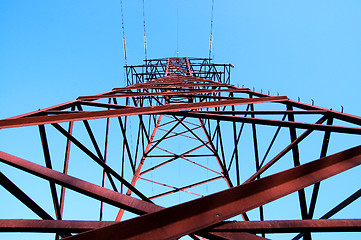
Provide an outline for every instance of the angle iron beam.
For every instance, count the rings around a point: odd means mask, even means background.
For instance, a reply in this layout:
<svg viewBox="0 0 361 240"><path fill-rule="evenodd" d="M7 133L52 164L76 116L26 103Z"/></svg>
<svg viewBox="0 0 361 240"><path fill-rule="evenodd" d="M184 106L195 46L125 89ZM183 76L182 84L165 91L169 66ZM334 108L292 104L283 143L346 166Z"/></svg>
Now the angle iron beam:
<svg viewBox="0 0 361 240"><path fill-rule="evenodd" d="M205 146L203 144L184 152L185 153L170 156L170 158L170 159L167 160L149 168L143 171L138 173L139 177L140 176L148 172L160 167L177 159L182 158L185 156L189 157L188 154L197 150ZM147 156L148 158L151 157L155 157L153 156ZM165 156L165 157L169 157L169 156ZM203 156L204 158L204 155L200 155Z"/></svg>
<svg viewBox="0 0 361 240"><path fill-rule="evenodd" d="M68 133L65 129L64 129L58 124L56 123L51 125L55 126L54 127L66 137L71 140L72 143L78 147L86 154L105 170L107 175L108 175L109 180L111 180L110 174L112 175L129 189L133 189L131 190L142 199L146 201L150 201L148 198L133 186L129 183L114 170L106 164L88 149L82 144L74 137Z"/></svg>
<svg viewBox="0 0 361 240"><path fill-rule="evenodd" d="M272 147L281 129L281 127L278 127L269 145L260 164L260 167L262 167ZM286 117L286 115L284 115L282 119L282 121L284 121Z"/></svg>
<svg viewBox="0 0 361 240"><path fill-rule="evenodd" d="M19 200L41 218L44 219L53 220L53 218L44 210L37 204L26 194L9 179L1 172L0 173L0 185L1 185L15 197ZM1 159L1 154L0 157Z"/></svg>
<svg viewBox="0 0 361 240"><path fill-rule="evenodd" d="M71 143L70 139L67 139L66 144L64 160L63 169L63 173L66 174L67 174L68 170L69 162L70 155ZM61 215L63 215L64 203L65 197L65 193L66 189L63 187L65 186L61 186L60 201L60 211ZM68 130L67 132L71 135L72 135L73 127L74 126L73 122L69 122L68 126ZM75 108L75 106L73 106L72 109L73 111Z"/></svg>
<svg viewBox="0 0 361 240"><path fill-rule="evenodd" d="M128 239L172 239L196 232L221 222L232 217L278 199L320 181L357 166L361 164L361 145L339 153L304 164L276 174L262 178L258 180L201 198L149 214L144 215L103 228L79 234L65 239L79 240L86 239L90 240L95 239L112 239L116 236L121 236Z"/></svg>
<svg viewBox="0 0 361 240"><path fill-rule="evenodd" d="M157 96L161 96L184 95L193 94L210 93L229 92L244 93L248 92L249 89L244 88L246 89L236 89L238 90L230 89L201 89L203 90L195 89L187 89L187 91L183 91L163 92L133 92L129 93L129 92L117 94L111 94L96 96L95 95L89 96L81 96L76 99L79 100L93 100L105 98L122 97L140 97ZM193 86L197 86L196 84Z"/></svg>
<svg viewBox="0 0 361 240"><path fill-rule="evenodd" d="M222 240L270 240L267 238L261 237L251 233L243 232L210 232L210 233L200 235L206 237L207 239Z"/></svg>
<svg viewBox="0 0 361 240"><path fill-rule="evenodd" d="M103 201L111 205L118 207L123 208L137 214L141 214L153 212L162 209L162 207L155 205L151 203L134 198L99 186L56 171L31 162L9 154L0 151L0 162L4 163L24 171L37 176L44 179L53 181L58 184L98 200Z"/></svg>
<svg viewBox="0 0 361 240"><path fill-rule="evenodd" d="M252 128L252 136L253 142L254 156L255 160L256 172L258 172L260 168L259 151L258 146L258 142L257 133L256 124L253 123L251 124ZM263 206L260 206L259 208L259 212L260 220L264 220L264 213ZM254 105L250 103L250 107L251 111L254 111ZM250 114L252 119L253 118L255 117L254 114ZM259 174L257 178L261 178Z"/></svg>
<svg viewBox="0 0 361 240"><path fill-rule="evenodd" d="M282 96L280 97L271 97L248 99L225 100L219 101L214 101L198 103L190 103L184 104L168 105L145 107L136 107L129 109L106 110L102 111L80 112L76 112L69 114L65 114L49 116L27 117L28 118L13 119L7 120L9 119L0 120L0 129L6 128L27 126L43 124L58 123L63 122L96 119L110 117L116 117L133 115L150 114L157 114L175 111L180 111L204 108L209 108L221 106L227 106L247 104L256 103L275 102L282 101L288 98Z"/></svg>
<svg viewBox="0 0 361 240"><path fill-rule="evenodd" d="M361 188L354 193L343 201L329 211L320 218L321 219L327 219L331 217L346 207L354 201L358 199L361 195ZM299 233L298 235L291 239L293 240L297 240L304 236L304 233Z"/></svg>
<svg viewBox="0 0 361 240"><path fill-rule="evenodd" d="M327 110L331 116L331 117L348 122L359 125L361 125L361 117L352 115L350 114L342 113L337 111L324 108L307 104L306 103L302 103L290 100L287 101L292 104L295 107L307 110Z"/></svg>
<svg viewBox="0 0 361 240"><path fill-rule="evenodd" d="M51 110L61 110L72 107L73 106L78 102L77 100L73 100L73 101L66 102L64 103L38 110L23 114L15 116L8 118L5 119L8 120L22 118L37 115L37 114Z"/></svg>
<svg viewBox="0 0 361 240"><path fill-rule="evenodd" d="M227 167L225 166L225 162L222 162L222 161L219 155L211 137L204 124L201 119L198 119L202 127L203 131L206 136L210 146L206 145L205 146L211 150L215 155L216 159L221 170L225 180L226 180L227 184L230 188L233 187L233 184L228 173ZM217 129L219 126L217 122L217 124ZM196 134L193 134L197 137L199 137L195 135Z"/></svg>
<svg viewBox="0 0 361 240"><path fill-rule="evenodd" d="M86 106L101 107L109 109L117 109L132 108L132 106L123 105L117 104L105 103L95 102L84 100L79 100L78 104L84 105Z"/></svg>
<svg viewBox="0 0 361 240"><path fill-rule="evenodd" d="M247 183L254 180L255 179L261 174L269 168L274 164L287 153L296 145L298 144L305 139L308 135L312 133L313 130L306 130L304 133L292 142L285 148L273 158L258 171L245 181L244 183ZM316 123L320 124L326 120L326 118L324 117L323 117L316 122Z"/></svg>
<svg viewBox="0 0 361 240"><path fill-rule="evenodd" d="M320 186L320 182L318 183L316 183L313 188L312 195L309 207L308 215L308 219L312 219L313 217L314 212L316 204L318 194ZM331 132L327 131L324 134L323 142L322 145L321 149L320 158L325 157L327 154ZM333 123L333 118L329 118L327 122L327 125L332 125Z"/></svg>
<svg viewBox="0 0 361 240"><path fill-rule="evenodd" d="M182 111L178 112L170 112L167 114L190 117L206 119L221 120L226 121L248 123L253 123L261 125L276 126L289 127L293 127L301 129L310 129L320 131L328 131L341 133L354 134L361 135L361 128L348 127L331 125L327 125L308 123L299 122L283 121L267 119L253 118L244 117L236 116L227 116L220 114L209 114L198 112L191 112Z"/></svg>
<svg viewBox="0 0 361 240"><path fill-rule="evenodd" d="M228 114L232 115L239 114L245 114L264 115L282 115L290 113L295 114L293 115L300 114L326 114L330 111L322 110L291 110L293 111L287 110L263 110L245 111L233 110L231 111L222 111L222 114ZM201 111L201 113L211 113L216 114L220 112L218 111ZM196 112L198 111L193 111Z"/></svg>
<svg viewBox="0 0 361 240"><path fill-rule="evenodd" d="M186 88L191 87L229 87L229 85L228 84L224 84L217 82L213 82L209 83L205 83L191 84L192 83L176 84L172 83L165 86L157 85L156 84L147 86L137 86L137 85L126 87L124 88L131 89L178 89L182 87ZM116 88L115 90L117 90Z"/></svg>
<svg viewBox="0 0 361 240"><path fill-rule="evenodd" d="M22 219L0 219L0 232L31 232L54 233L66 232L69 233L77 233L86 231L111 225L117 222L109 221L92 221L58 220L44 220Z"/></svg>
<svg viewBox="0 0 361 240"><path fill-rule="evenodd" d="M300 208L302 219L307 219L308 215L307 211L307 207L305 191L303 188L298 191L298 195ZM295 144L292 148L292 153L294 165L295 167L300 165L300 156L299 151L298 144ZM290 127L289 130L291 143L292 143L297 140L297 135L296 130L294 127ZM295 122L294 114L290 113L288 115L288 120L291 122ZM291 105L287 105L287 110L292 111L293 109ZM305 233L308 234L310 233Z"/></svg>
<svg viewBox="0 0 361 240"><path fill-rule="evenodd" d="M46 165L47 168L52 169L52 165L51 160L49 146L48 147L48 142L44 125L39 125L39 131L41 139L44 157ZM49 181L54 208L56 215L57 220L61 220L62 218L62 216L57 192L55 183L53 181Z"/></svg>
<svg viewBox="0 0 361 240"><path fill-rule="evenodd" d="M109 131L109 118L107 118L106 125L105 133L104 146L104 161L105 165L107 163L108 149ZM99 221L102 221L103 215L103 207L104 203L102 201L100 205L99 216ZM106 172L103 168L102 179L102 183L101 185L104 189L105 185L105 180ZM110 101L112 99L109 99L109 103Z"/></svg>
<svg viewBox="0 0 361 240"><path fill-rule="evenodd" d="M172 193L179 192L177 191L182 191L186 189L201 185L207 183L224 178L222 176L218 176L208 179L195 183L193 183L189 185L181 187L177 187L169 186L168 187L175 189L155 195L150 197L150 199L154 199L163 196L168 195Z"/></svg>
<svg viewBox="0 0 361 240"><path fill-rule="evenodd" d="M214 227L210 232L229 232L227 231L236 232L265 233L295 233L303 231L316 232L361 232L361 219L323 219L319 220L284 220L262 221L237 221L227 222L223 223L219 226Z"/></svg>
<svg viewBox="0 0 361 240"><path fill-rule="evenodd" d="M164 115L159 115L158 119L153 130L151 135L148 141L146 148L144 149L142 157L137 166L132 177L131 183L129 183L133 186L135 186L135 185L138 180L140 176L140 173L146 158L146 155L151 147L151 143L153 140L157 131L163 116ZM122 218L124 213L124 209L120 209L118 212L115 220L119 222ZM132 194L132 189L128 188L126 195L129 196Z"/></svg>
<svg viewBox="0 0 361 240"><path fill-rule="evenodd" d="M282 103L285 104L289 103L294 107L295 107L306 110L320 110L327 111L333 118L341 120L358 125L361 125L361 117L333 110L304 103L295 101L289 99L289 100L286 101ZM260 97L268 97L272 95L269 95L253 91L249 91L254 95ZM234 87L237 88L239 87Z"/></svg>

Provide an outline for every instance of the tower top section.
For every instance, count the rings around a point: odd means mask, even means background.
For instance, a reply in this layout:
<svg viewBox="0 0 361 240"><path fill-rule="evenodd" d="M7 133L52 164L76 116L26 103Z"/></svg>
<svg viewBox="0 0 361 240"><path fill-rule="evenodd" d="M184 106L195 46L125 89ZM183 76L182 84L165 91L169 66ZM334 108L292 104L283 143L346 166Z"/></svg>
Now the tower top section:
<svg viewBox="0 0 361 240"><path fill-rule="evenodd" d="M125 66L127 85L131 85L148 81L156 79L161 77L188 76L192 76L199 77L228 84L230 84L230 73L231 67L235 67L231 64L217 64L213 63L212 59L208 58L200 58L178 57L171 57L167 58L153 59L144 60L144 65L135 65Z"/></svg>
<svg viewBox="0 0 361 240"><path fill-rule="evenodd" d="M165 76L192 76L192 72L191 70L189 61L187 57L178 57L174 58L168 58L167 66L166 69Z"/></svg>

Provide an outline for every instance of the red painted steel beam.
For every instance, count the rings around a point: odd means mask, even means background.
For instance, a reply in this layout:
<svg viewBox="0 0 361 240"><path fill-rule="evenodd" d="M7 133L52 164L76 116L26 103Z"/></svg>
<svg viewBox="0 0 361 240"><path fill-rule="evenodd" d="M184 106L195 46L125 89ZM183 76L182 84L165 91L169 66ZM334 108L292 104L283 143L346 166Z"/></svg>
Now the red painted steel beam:
<svg viewBox="0 0 361 240"><path fill-rule="evenodd" d="M6 118L6 120L22 118L31 116L39 114L43 112L45 112L51 110L62 110L71 107L79 101L76 100L71 101L46 108L39 110L38 110L23 114L8 118Z"/></svg>
<svg viewBox="0 0 361 240"><path fill-rule="evenodd" d="M349 114L344 113L337 111L313 105L295 101L291 100L286 101L288 102L284 102L284 104L290 103L293 107L295 107L306 110L322 110L327 111L330 115L331 113L331 117L348 122L359 125L361 125L361 117ZM252 91L250 91L250 93L256 96L261 97L269 97L270 95L265 94ZM236 87L234 88L239 88L237 87Z"/></svg>
<svg viewBox="0 0 361 240"><path fill-rule="evenodd" d="M129 89L129 87L142 86L146 86L161 85L165 86L166 85L171 85L175 83L198 83L202 82L209 83L216 83L220 84L219 82L208 79L192 76L165 76L167 77L162 77L149 81L132 85L129 85L125 87L119 88L113 88L113 91L121 91L127 89Z"/></svg>
<svg viewBox="0 0 361 240"><path fill-rule="evenodd" d="M50 154L47 137L44 125L39 125L39 131L42 144L43 151L45 163L47 168L52 169L52 166ZM54 209L56 214L56 218L59 220L63 219L62 218L62 216L59 203L57 191L55 183L51 181L49 181L51 193L53 201Z"/></svg>
<svg viewBox="0 0 361 240"><path fill-rule="evenodd" d="M232 232L265 233L294 233L306 231L313 232L361 232L361 219L321 219L319 220L283 220L261 221L234 221L221 223L220 225L207 230L211 234ZM45 232L52 233L59 232L78 233L104 227L119 223L116 221L89 221L67 220L43 220L21 219L0 219L0 232Z"/></svg>
<svg viewBox="0 0 361 240"><path fill-rule="evenodd" d="M68 171L69 163L70 152L71 146L71 140L67 138L66 145L64 160L63 169L63 173L67 175ZM63 215L64 203L66 190L63 185L61 188L60 199L60 209L61 215ZM72 135L73 130L73 126L74 126L73 122L69 122L68 129L68 131L67 132Z"/></svg>
<svg viewBox="0 0 361 240"><path fill-rule="evenodd" d="M207 183L224 178L221 176L217 176L215 177L201 181L202 182L193 183L189 185L181 187L177 187L169 186L165 184L159 183L160 184L163 186L166 186L170 188L173 188L173 190L165 192L155 195L149 198L152 199L153 199L161 197L173 193L197 186ZM203 195L197 194L198 195L203 197ZM149 181L153 182L155 181L147 180ZM147 179L141 178L144 180L146 180Z"/></svg>
<svg viewBox="0 0 361 240"><path fill-rule="evenodd" d="M206 236L210 239L214 239L214 236L216 236L218 240L220 239L223 240L266 240L269 238L265 238L258 236L257 235L245 232L212 232L208 234L204 236Z"/></svg>
<svg viewBox="0 0 361 240"><path fill-rule="evenodd" d="M267 177L198 199L165 209L154 213L148 214L135 218L107 227L91 231L67 238L65 239L79 240L86 239L90 240L101 239L103 240L112 239L117 236L127 239L173 239L202 230L230 218L275 200L299 190L361 164L361 145L333 155L316 160Z"/></svg>
<svg viewBox="0 0 361 240"><path fill-rule="evenodd" d="M48 116L43 116L31 117L15 119L8 119L0 120L0 129L45 124L73 121L87 120L103 118L114 117L127 116L132 115L153 114L157 114L176 111L191 110L193 109L208 108L226 106L248 104L271 102L275 102L287 100L287 97L281 96L277 97L267 97L263 98L243 99L216 101L194 103L167 105L144 107L136 107L127 109L107 110L102 111L80 112L76 112L68 114L63 114Z"/></svg>
<svg viewBox="0 0 361 240"><path fill-rule="evenodd" d="M242 93L247 92L248 89L243 89L245 90L239 89L240 90L228 89L217 89L219 90L211 89L204 90L202 89L190 89L186 91L183 90L185 89L178 88L183 91L162 92L136 92L116 94L111 94L99 96L81 96L76 99L79 100L93 100L105 98L124 97L138 97L159 96L174 96L172 95L181 96L186 96L190 94L211 93L232 92L237 92ZM203 96L207 98L207 95ZM208 96L211 97L213 96Z"/></svg>
<svg viewBox="0 0 361 240"><path fill-rule="evenodd" d="M1 172L0 173L0 185L3 187L10 193L25 205L41 218L44 219L49 219L47 220L53 219L50 215L33 200L26 194L17 186Z"/></svg>
<svg viewBox="0 0 361 240"><path fill-rule="evenodd" d="M236 122L249 123L263 125L274 126L289 127L293 127L301 129L309 129L321 131L328 131L341 133L356 134L361 135L361 128L348 127L331 125L326 125L310 123L297 122L276 120L268 119L253 118L237 116L231 116L219 114L213 114L198 112L177 112L171 113L167 113L170 114L182 116L199 118L204 119L209 119L227 121Z"/></svg>
<svg viewBox="0 0 361 240"><path fill-rule="evenodd" d="M43 220L21 219L0 219L0 232L31 232L54 233L77 233L86 231L111 225L118 222L108 221L87 221L65 220Z"/></svg>
<svg viewBox="0 0 361 240"><path fill-rule="evenodd" d="M133 108L133 106L129 106L117 104L104 103L96 102L87 101L81 100L83 101L79 101L79 104L84 105L98 107L108 108L113 109L120 109L129 108ZM85 110L84 112L86 112Z"/></svg>
<svg viewBox="0 0 361 240"><path fill-rule="evenodd" d="M188 57L184 58L186 59L186 63L187 69L188 72L186 73L189 74L191 77L193 73L192 72L190 64Z"/></svg>
<svg viewBox="0 0 361 240"><path fill-rule="evenodd" d="M165 86L177 84L192 84L196 85L200 83L209 83L209 84L213 83L218 84L222 84L222 83L207 79L195 77L188 77L190 76L185 77L181 77L177 76L179 77L168 77L156 79L155 80L144 83L141 83L133 85L133 87L137 87L142 86L140 87L146 86L146 87L158 85L156 86ZM115 88L117 92L118 91L124 88Z"/></svg>
<svg viewBox="0 0 361 240"><path fill-rule="evenodd" d="M316 110L327 111L330 115L331 113L331 117L341 120L351 123L359 125L361 125L361 117L341 112L330 109L325 108L301 102L294 101L292 100L288 100L288 101L283 103L283 104L287 104L288 103L292 105L294 107L306 110ZM260 97L268 97L273 95L266 94L257 92L249 90L249 94ZM241 89L241 88L234 86L232 87L235 89Z"/></svg>
<svg viewBox="0 0 361 240"><path fill-rule="evenodd" d="M210 232L236 232L265 233L297 233L306 231L309 232L361 232L361 219L322 219L320 220L285 220L263 221L244 221L242 222L238 221L226 222L220 225L213 228Z"/></svg>
<svg viewBox="0 0 361 240"><path fill-rule="evenodd" d="M343 113L333 110L331 110L324 108L303 103L290 100L287 101L291 104L292 104L292 106L307 110L328 110L331 115L331 117L348 122L359 125L361 125L361 117L349 114Z"/></svg>
<svg viewBox="0 0 361 240"><path fill-rule="evenodd" d="M165 85L159 85L155 84L149 85L143 85L141 86L135 85L123 88L124 89L167 89L182 88L195 87L199 88L204 87L230 87L228 86L230 85L217 82L213 82L209 83L198 83L196 84L192 83L188 83L180 84L172 83ZM119 89L114 89L117 90Z"/></svg>
<svg viewBox="0 0 361 240"><path fill-rule="evenodd" d="M264 172L268 169L286 154L290 151L291 151L294 146L296 146L302 141L309 135L311 134L313 130L309 130L311 129L307 130L303 133L296 139L293 141L279 153L277 155L264 165L255 173L244 182L245 183L247 183L254 180L258 177ZM315 123L319 124L323 123L326 119L324 116Z"/></svg>
<svg viewBox="0 0 361 240"><path fill-rule="evenodd" d="M71 140L71 142L79 148L87 155L99 165L103 168L108 176L108 178L114 189L116 190L116 188L111 176L115 177L116 179L122 183L126 187L130 189L138 196L142 199L144 200L148 200L149 201L146 196L129 183L122 177L113 169L106 164L105 164L103 160L98 157L82 144L75 138L71 135L64 129L58 124L53 124L54 127L61 133L66 137Z"/></svg>
<svg viewBox="0 0 361 240"><path fill-rule="evenodd" d="M302 110L291 110L293 111L287 110L278 110L280 111L274 110L264 110L266 111L261 110L257 110L251 111L252 110L246 111L240 111L234 110L236 111L223 111L220 113L225 114L234 115L234 114L238 115L239 114L243 114L266 115L282 115L291 113L292 114L308 114L306 115L313 114L326 114L330 111L322 110L306 110L308 111ZM201 113L219 114L219 111L201 111Z"/></svg>
<svg viewBox="0 0 361 240"><path fill-rule="evenodd" d="M0 162L2 162L37 176L54 182L65 187L93 198L99 200L117 207L122 208L134 213L139 214L149 213L151 212L158 211L163 208L154 204L131 197L99 186L67 175L56 171L31 162L6 153L0 151Z"/></svg>

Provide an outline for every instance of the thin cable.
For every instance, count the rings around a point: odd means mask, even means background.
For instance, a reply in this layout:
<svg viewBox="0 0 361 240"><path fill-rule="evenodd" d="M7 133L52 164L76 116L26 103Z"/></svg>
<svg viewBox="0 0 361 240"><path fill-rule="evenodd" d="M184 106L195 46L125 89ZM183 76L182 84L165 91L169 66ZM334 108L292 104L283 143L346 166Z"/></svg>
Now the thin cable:
<svg viewBox="0 0 361 240"><path fill-rule="evenodd" d="M122 27L123 41L124 57L125 64L127 67L127 55L126 46L125 31L124 23L123 10L123 4L122 0L120 0L121 10L121 15Z"/></svg>
<svg viewBox="0 0 361 240"><path fill-rule="evenodd" d="M211 23L210 38L209 53L209 57L210 59L212 55L213 45L213 18L214 4L214 0L212 0L211 16Z"/></svg>
<svg viewBox="0 0 361 240"><path fill-rule="evenodd" d="M177 14L176 18L177 16L176 22L177 20L177 34L176 49L176 54L178 58L179 56L179 20L178 5L178 0L176 3L177 10Z"/></svg>
<svg viewBox="0 0 361 240"><path fill-rule="evenodd" d="M141 1L143 2L143 19L144 35L144 46L145 56L145 60L147 60L147 50L146 35L146 28L145 13L145 0Z"/></svg>

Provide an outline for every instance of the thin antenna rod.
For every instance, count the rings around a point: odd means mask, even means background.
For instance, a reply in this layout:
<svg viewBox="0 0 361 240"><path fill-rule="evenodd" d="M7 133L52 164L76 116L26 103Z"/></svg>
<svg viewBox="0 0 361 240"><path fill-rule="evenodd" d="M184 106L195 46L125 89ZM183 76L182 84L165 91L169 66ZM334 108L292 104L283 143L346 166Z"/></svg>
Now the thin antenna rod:
<svg viewBox="0 0 361 240"><path fill-rule="evenodd" d="M214 4L214 0L212 0L211 16L211 25L210 38L209 53L209 58L210 60L212 55L212 51L213 45L212 47L213 41L213 18Z"/></svg>
<svg viewBox="0 0 361 240"><path fill-rule="evenodd" d="M145 0L141 1L143 2L143 19L144 35L144 46L145 56L145 60L147 60L147 48L146 33L146 28L145 13Z"/></svg>
<svg viewBox="0 0 361 240"><path fill-rule="evenodd" d="M124 23L123 10L123 4L122 0L120 0L121 10L121 16L122 26L123 42L124 58L125 64L127 67L127 55L126 46L125 31Z"/></svg>
<svg viewBox="0 0 361 240"><path fill-rule="evenodd" d="M176 18L177 16L176 22L177 20L177 34L176 49L176 54L178 58L179 56L179 19L178 4L178 0L176 3L177 10L177 14Z"/></svg>

